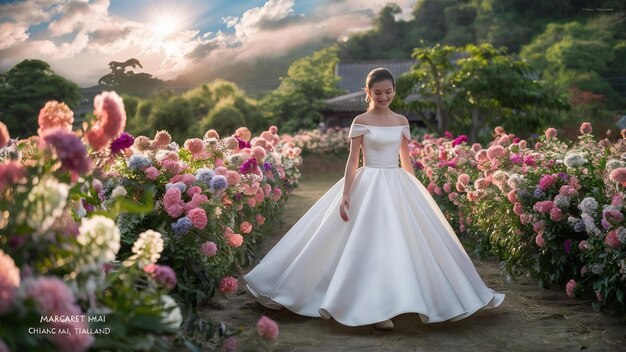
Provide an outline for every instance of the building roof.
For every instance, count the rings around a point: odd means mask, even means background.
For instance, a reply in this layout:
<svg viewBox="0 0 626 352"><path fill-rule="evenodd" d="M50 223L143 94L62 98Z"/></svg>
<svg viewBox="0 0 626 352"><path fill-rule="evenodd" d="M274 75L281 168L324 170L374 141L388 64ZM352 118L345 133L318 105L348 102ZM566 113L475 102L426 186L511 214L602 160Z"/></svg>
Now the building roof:
<svg viewBox="0 0 626 352"><path fill-rule="evenodd" d="M370 71L376 68L384 67L390 70L395 77L409 71L412 66L417 63L413 60L378 60L376 61L340 62L335 69L335 73L340 79L339 88L346 90L347 94L325 100L327 105L324 110L331 111L367 111L368 104L365 100L365 93L362 89L365 83L365 79Z"/></svg>
<svg viewBox="0 0 626 352"><path fill-rule="evenodd" d="M389 69L396 78L400 75L410 70L412 66L416 64L416 61L412 60L379 60L375 61L341 62L335 68L335 75L340 78L339 88L346 90L350 93L359 91L365 86L365 79L370 71L376 68L383 67Z"/></svg>

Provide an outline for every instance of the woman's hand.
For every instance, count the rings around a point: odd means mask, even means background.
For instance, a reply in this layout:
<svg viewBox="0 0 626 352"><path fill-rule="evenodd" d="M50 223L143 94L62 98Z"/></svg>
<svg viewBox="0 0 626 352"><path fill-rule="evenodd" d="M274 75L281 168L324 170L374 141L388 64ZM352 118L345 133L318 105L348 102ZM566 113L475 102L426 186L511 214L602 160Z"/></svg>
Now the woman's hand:
<svg viewBox="0 0 626 352"><path fill-rule="evenodd" d="M349 195L344 194L341 201L339 211L340 209L340 215L344 222L348 222L349 220L347 213L349 209L349 205L350 199Z"/></svg>

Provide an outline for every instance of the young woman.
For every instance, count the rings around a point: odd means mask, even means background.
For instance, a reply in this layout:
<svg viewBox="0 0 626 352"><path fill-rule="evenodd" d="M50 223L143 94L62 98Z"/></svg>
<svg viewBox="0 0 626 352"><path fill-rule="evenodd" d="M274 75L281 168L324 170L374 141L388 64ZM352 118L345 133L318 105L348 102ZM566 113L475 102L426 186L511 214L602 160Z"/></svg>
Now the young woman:
<svg viewBox="0 0 626 352"><path fill-rule="evenodd" d="M485 285L456 235L430 194L415 177L408 151L410 132L407 119L388 108L395 94L395 79L387 69L379 68L368 73L365 90L370 107L367 112L356 117L350 129L351 146L344 177L316 202L244 279L251 294L266 307L277 309L285 307L298 314L327 319L333 318L340 323L349 326L372 324L381 329L393 329L392 317L405 313L418 313L423 323L461 320L482 308L498 307L504 299L504 294L496 292ZM363 167L359 168L359 152L363 150ZM402 163L398 167L398 153Z"/></svg>

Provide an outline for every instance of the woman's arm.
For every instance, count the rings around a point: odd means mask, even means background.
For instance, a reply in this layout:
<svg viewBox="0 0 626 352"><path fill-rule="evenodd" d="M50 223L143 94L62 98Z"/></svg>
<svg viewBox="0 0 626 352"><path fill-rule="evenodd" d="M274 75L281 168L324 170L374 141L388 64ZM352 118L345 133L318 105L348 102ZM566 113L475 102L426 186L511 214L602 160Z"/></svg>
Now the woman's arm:
<svg viewBox="0 0 626 352"><path fill-rule="evenodd" d="M355 175L357 168L358 170L360 151L363 135L360 135L351 139L351 143L350 148L348 159L346 165L344 177L344 184L343 195L349 195L349 194Z"/></svg>
<svg viewBox="0 0 626 352"><path fill-rule="evenodd" d="M400 147L400 151L401 165L403 169L412 175L415 176L415 174L414 169L410 160L408 144L408 140L407 139L403 137L402 142Z"/></svg>

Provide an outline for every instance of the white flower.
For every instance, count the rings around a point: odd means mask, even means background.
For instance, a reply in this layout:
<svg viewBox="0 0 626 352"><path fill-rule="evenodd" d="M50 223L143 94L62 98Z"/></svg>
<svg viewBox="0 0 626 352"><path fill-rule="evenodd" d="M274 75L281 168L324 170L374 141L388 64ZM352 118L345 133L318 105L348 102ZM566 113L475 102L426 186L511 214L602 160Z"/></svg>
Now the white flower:
<svg viewBox="0 0 626 352"><path fill-rule="evenodd" d="M583 156L582 154L576 153L571 153L567 155L566 155L564 159L564 163L567 167L574 168L584 165L587 161Z"/></svg>
<svg viewBox="0 0 626 352"><path fill-rule="evenodd" d="M114 261L120 248L120 231L113 220L104 216L98 215L88 218L82 218L79 230L79 234L76 238L77 242L84 247L79 251L82 255L81 264L87 269L99 270L102 263Z"/></svg>
<svg viewBox="0 0 626 352"><path fill-rule="evenodd" d="M585 197L580 203L578 207L583 213L594 214L598 208L598 202L592 197Z"/></svg>
<svg viewBox="0 0 626 352"><path fill-rule="evenodd" d="M29 213L26 218L26 222L36 233L40 234L46 232L54 223L57 218L61 216L66 205L69 192L69 187L67 184L58 182L55 178L50 177L40 180L31 190L27 198L29 207L28 208Z"/></svg>
<svg viewBox="0 0 626 352"><path fill-rule="evenodd" d="M566 196L559 194L554 197L554 203L558 208L565 209L569 206L570 198Z"/></svg>
<svg viewBox="0 0 626 352"><path fill-rule="evenodd" d="M126 190L123 186L119 185L115 188L114 188L111 194L110 198L113 199L119 197L124 197L127 195L127 191Z"/></svg>
<svg viewBox="0 0 626 352"><path fill-rule="evenodd" d="M522 188L523 188L524 184L526 180L523 175L522 175L515 173L510 175L507 182L511 189L516 190Z"/></svg>
<svg viewBox="0 0 626 352"><path fill-rule="evenodd" d="M601 233L600 229L596 226L595 222L593 217L587 213L582 213L581 216L582 220L584 221L585 227L587 234L592 235L599 236Z"/></svg>
<svg viewBox="0 0 626 352"><path fill-rule="evenodd" d="M161 315L162 319L162 323L166 324L169 328L174 329L179 329L182 323L183 318L179 307L175 300L168 295L162 295L161 298L165 312Z"/></svg>
<svg viewBox="0 0 626 352"><path fill-rule="evenodd" d="M606 165L606 171L609 172L617 168L619 168L626 167L626 162L622 161L623 160L612 159L608 161Z"/></svg>
<svg viewBox="0 0 626 352"><path fill-rule="evenodd" d="M160 254L164 248L164 244L161 233L151 230L147 230L139 235L139 237L133 245L132 252L136 254L144 264L154 264L160 258Z"/></svg>

